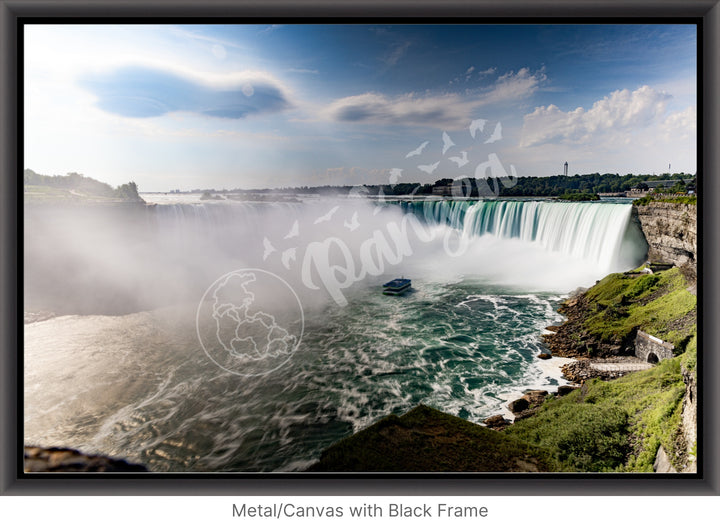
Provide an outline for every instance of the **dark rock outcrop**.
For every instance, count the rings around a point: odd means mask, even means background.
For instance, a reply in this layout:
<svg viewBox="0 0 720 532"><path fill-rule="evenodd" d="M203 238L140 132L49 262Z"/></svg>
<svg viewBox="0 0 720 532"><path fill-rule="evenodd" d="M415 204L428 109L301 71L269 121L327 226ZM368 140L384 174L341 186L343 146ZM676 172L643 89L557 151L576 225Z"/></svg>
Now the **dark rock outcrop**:
<svg viewBox="0 0 720 532"><path fill-rule="evenodd" d="M514 415L516 421L534 415L537 410L543 403L548 396L548 392L545 390L529 390L520 398L515 400L508 404L508 408Z"/></svg>
<svg viewBox="0 0 720 532"><path fill-rule="evenodd" d="M63 448L47 448L24 446L24 472L146 472L147 468L143 465L130 463L124 460L120 460L98 455L87 455L73 449Z"/></svg>

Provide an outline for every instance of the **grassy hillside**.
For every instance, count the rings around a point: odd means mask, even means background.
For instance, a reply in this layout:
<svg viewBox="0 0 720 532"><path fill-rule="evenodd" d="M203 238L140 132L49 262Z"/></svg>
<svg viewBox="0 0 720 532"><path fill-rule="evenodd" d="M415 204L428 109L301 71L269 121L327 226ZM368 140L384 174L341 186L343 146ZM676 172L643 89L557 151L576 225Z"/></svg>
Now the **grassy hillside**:
<svg viewBox="0 0 720 532"><path fill-rule="evenodd" d="M324 451L319 462L312 466L309 471L381 472L402 471L426 471L431 472L450 471L505 472L511 471L538 472L555 471L556 467L551 451L505 435L440 411L421 405L402 416L388 416L364 430L336 443Z"/></svg>
<svg viewBox="0 0 720 532"><path fill-rule="evenodd" d="M561 469L567 471L581 471L652 472L654 459L660 444L664 446L677 468L681 469L686 459L684 442L679 429L683 395L685 391L680 366L694 364L695 352L695 340L689 344L685 355L662 362L652 369L631 374L608 383L597 379L585 384L583 388L561 398L550 398L535 416L522 420L507 428L506 434L549 450L558 462Z"/></svg>
<svg viewBox="0 0 720 532"><path fill-rule="evenodd" d="M685 279L677 267L656 274L634 277L624 274L613 274L608 276L588 291L584 296L590 305L589 314L582 325L588 332L605 340L626 338L634 330L639 328L649 333L672 343L685 345L696 332L696 296L689 292Z"/></svg>
<svg viewBox="0 0 720 532"><path fill-rule="evenodd" d="M34 203L96 203L119 202L143 202L138 193L136 184L132 182L114 188L106 183L75 173L71 173L64 176L49 176L38 174L27 168L24 172L23 185L24 201Z"/></svg>
<svg viewBox="0 0 720 532"><path fill-rule="evenodd" d="M580 353L590 340L599 340L600 345L627 344L638 329L675 344L676 358L662 362L654 368L608 382L593 380L568 396L547 401L536 416L519 422L507 429L507 433L550 450L564 469L586 471L650 471L659 445L663 445L679 469L687 458L679 429L684 387L681 369L694 370L696 366L697 336L696 296L689 292L685 278L677 267L651 275L613 274L607 276L575 301L572 308L565 307L570 320L557 333L569 336L576 342ZM551 337L551 343L563 342Z"/></svg>

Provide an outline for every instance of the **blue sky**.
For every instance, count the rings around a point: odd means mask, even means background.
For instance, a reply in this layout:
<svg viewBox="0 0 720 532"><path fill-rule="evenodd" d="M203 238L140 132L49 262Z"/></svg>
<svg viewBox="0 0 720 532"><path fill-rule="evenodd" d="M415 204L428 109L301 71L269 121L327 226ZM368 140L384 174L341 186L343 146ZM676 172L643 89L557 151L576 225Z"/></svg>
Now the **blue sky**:
<svg viewBox="0 0 720 532"><path fill-rule="evenodd" d="M355 25L29 25L25 27L25 167L49 175L75 171L117 185L134 179L142 191L164 191L172 189L277 187L297 185L432 182L444 177L499 175L555 175L567 159L571 173L662 173L668 170L696 172L696 28L688 25Z"/></svg>

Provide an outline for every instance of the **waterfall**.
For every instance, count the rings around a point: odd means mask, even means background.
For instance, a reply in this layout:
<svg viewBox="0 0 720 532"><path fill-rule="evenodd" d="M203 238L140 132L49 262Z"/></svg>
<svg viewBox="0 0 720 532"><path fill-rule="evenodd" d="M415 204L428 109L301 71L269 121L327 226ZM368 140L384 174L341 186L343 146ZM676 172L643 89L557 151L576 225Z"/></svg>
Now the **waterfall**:
<svg viewBox="0 0 720 532"><path fill-rule="evenodd" d="M577 203L542 201L412 201L402 203L403 211L415 214L428 223L448 225L459 230L466 237L491 235L499 239L517 239L538 244L548 251L559 253L568 257L590 261L605 270L636 266L646 249L638 230L631 222L632 207L628 204L596 203ZM634 246L624 245L628 239L636 241Z"/></svg>

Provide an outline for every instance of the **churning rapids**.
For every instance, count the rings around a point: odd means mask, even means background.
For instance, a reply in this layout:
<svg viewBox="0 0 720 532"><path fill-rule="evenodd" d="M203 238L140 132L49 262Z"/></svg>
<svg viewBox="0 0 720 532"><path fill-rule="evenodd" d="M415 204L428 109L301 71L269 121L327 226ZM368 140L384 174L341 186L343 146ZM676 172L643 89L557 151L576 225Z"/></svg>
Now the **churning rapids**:
<svg viewBox="0 0 720 532"><path fill-rule="evenodd" d="M24 324L24 439L27 444L70 447L145 463L152 471L292 471L307 468L327 446L391 413L401 414L420 402L476 422L503 411L507 401L529 387L551 389L562 383L558 360L541 361L536 356L545 350L539 337L545 327L562 320L555 310L565 294L579 286L588 286L608 273L638 266L647 249L628 204L525 201L400 201L384 203L357 198L269 202L160 202L161 196L145 198L153 205L116 206L25 206L25 315L53 317ZM212 287L229 272L246 269L263 270L272 282L218 307L235 318L244 304L257 306L252 322L269 325L292 339L286 362L268 365L262 375L244 376L223 369L218 361L221 350L247 343L254 333L235 328L209 348L201 339ZM412 279L413 291L401 297L382 296L381 284L401 274ZM275 362L269 346L283 339L267 339L265 359ZM258 360L234 356L238 367Z"/></svg>

